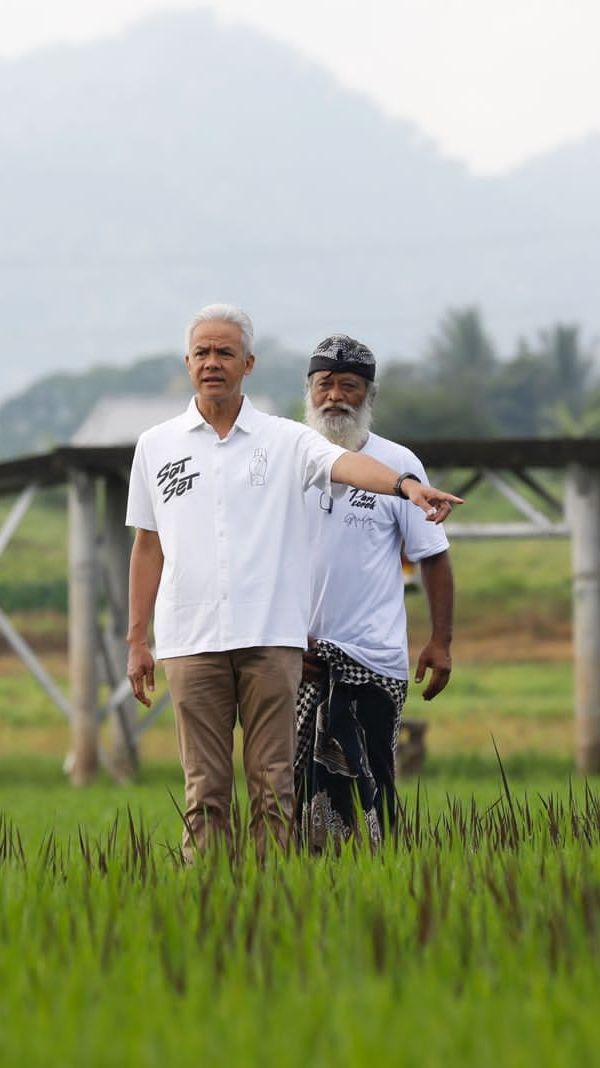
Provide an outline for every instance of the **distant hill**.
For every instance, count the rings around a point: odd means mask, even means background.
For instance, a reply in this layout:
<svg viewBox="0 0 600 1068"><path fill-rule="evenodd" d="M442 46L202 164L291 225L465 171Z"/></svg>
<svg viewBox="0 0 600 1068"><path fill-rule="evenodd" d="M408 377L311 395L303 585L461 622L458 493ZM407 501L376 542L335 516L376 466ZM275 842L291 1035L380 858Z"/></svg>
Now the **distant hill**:
<svg viewBox="0 0 600 1068"><path fill-rule="evenodd" d="M52 47L0 64L0 393L15 392L35 377L56 369L79 371L93 364L126 363L137 353L181 350L181 330L198 305L227 298L248 308L259 332L280 337L304 350L326 333L342 330L363 338L381 354L414 358L444 307L479 303L501 347L510 345L517 334L558 319L582 322L590 333L600 325L596 286L600 265L597 231L600 224L600 137L552 154L500 180L475 180L461 164L447 160L413 125L384 117L367 99L343 89L323 70L254 30L220 26L207 11L152 16L117 37L77 46Z"/></svg>
<svg viewBox="0 0 600 1068"><path fill-rule="evenodd" d="M0 457L7 457L38 452L68 441L98 400L104 397L127 394L156 394L168 390L180 377L180 362L170 355L139 361L129 368L97 367L82 373L63 373L46 376L0 406Z"/></svg>

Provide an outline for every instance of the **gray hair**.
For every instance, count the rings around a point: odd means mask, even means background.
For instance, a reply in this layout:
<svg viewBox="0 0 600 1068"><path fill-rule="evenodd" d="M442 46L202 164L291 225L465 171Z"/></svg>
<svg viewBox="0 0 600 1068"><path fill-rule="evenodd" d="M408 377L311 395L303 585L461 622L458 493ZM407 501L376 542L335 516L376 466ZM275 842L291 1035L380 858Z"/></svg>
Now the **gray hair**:
<svg viewBox="0 0 600 1068"><path fill-rule="evenodd" d="M254 331L251 319L244 311L234 305L222 303L216 303L203 307L197 314L186 329L185 338L185 352L189 353L192 335L198 324L207 321L221 321L233 323L240 328L244 355L251 354L254 337Z"/></svg>

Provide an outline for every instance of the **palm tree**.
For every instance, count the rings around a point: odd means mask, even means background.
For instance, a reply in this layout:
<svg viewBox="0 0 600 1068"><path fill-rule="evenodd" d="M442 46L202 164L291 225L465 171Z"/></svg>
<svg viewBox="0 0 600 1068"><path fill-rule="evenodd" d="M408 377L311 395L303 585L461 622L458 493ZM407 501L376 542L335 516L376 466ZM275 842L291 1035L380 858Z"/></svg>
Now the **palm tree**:
<svg viewBox="0 0 600 1068"><path fill-rule="evenodd" d="M554 406L559 405L577 421L584 410L586 399L586 393L593 365L593 358L582 350L579 327L559 323L540 334L540 355L544 362L554 396Z"/></svg>
<svg viewBox="0 0 600 1068"><path fill-rule="evenodd" d="M477 411L478 419L486 426L486 433L494 433L497 428L492 413L492 395L498 364L495 348L484 327L479 309L474 306L461 309L450 309L446 312L430 345L429 352L435 382L450 403L452 397L463 406L463 410Z"/></svg>

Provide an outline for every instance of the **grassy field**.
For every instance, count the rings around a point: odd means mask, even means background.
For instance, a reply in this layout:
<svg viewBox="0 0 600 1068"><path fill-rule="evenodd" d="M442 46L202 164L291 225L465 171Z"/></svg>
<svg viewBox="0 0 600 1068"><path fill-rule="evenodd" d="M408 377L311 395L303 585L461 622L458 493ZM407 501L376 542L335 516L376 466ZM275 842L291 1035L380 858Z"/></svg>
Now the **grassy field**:
<svg viewBox="0 0 600 1068"><path fill-rule="evenodd" d="M102 782L92 791L76 794L58 780L53 765L27 760L2 763L0 844L0 1056L2 1065L194 1065L363 1066L367 1059L406 1066L530 1066L539 1058L548 1066L569 1066L584 1058L594 1063L600 1029L594 1007L600 972L600 797L579 783L570 795L565 769L548 760L533 771L543 793L526 795L515 765L506 787L489 761L466 767L433 762L423 784L402 788L399 832L375 858L356 842L338 856L270 855L260 868L242 833L231 858L221 851L183 870L176 855L180 820L166 790L178 783L175 769L147 767L141 785L120 790Z"/></svg>
<svg viewBox="0 0 600 1068"><path fill-rule="evenodd" d="M600 784L571 779L573 765L569 555L566 542L456 543L452 550L458 591L454 672L449 690L428 706L412 686L406 713L428 718L428 756L421 781L398 782L401 811L398 836L375 858L356 842L337 856L270 856L262 869L242 836L232 859L221 853L183 870L177 860L181 821L171 797L182 793L170 711L144 736L141 780L123 787L101 778L88 791L73 791L60 769L69 741L66 723L12 655L0 652L0 1065L181 1066L362 1066L370 1059L384 1065L530 1068L538 1060L557 1068L597 1057L600 1029L594 1007L600 976ZM65 522L60 496L48 495L32 510L0 564L0 601L61 685L66 686ZM427 634L426 604L418 592L408 600L413 655ZM506 508L480 490L473 517L502 518ZM507 777L503 783L491 737L499 747Z"/></svg>

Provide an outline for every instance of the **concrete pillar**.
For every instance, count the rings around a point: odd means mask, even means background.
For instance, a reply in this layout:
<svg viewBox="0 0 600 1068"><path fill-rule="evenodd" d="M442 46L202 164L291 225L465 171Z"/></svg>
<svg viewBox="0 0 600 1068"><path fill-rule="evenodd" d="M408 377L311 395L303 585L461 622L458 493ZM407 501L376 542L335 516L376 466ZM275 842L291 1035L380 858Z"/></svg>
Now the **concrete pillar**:
<svg viewBox="0 0 600 1068"><path fill-rule="evenodd" d="M567 473L567 501L568 517L571 533L573 584L574 626L575 715L577 769L584 774L600 773L600 468L589 468L576 464L569 467Z"/></svg>
<svg viewBox="0 0 600 1068"><path fill-rule="evenodd" d="M131 546L129 532L125 525L125 521L128 487L122 478L110 475L106 481L105 528L105 572L109 613L106 634L107 649L113 675L111 681L114 687L126 676L127 658L126 638L128 622L128 581L130 550ZM128 696L120 703L112 717L111 729L112 739L111 757L115 773L119 778L128 778L136 773L138 765L138 754L134 727L136 720L136 703L133 696Z"/></svg>
<svg viewBox="0 0 600 1068"><path fill-rule="evenodd" d="M73 711L72 724L72 759L71 778L74 785L85 785L95 776L98 764L97 670L96 664L97 644L96 491L94 479L84 472L73 470L70 475L68 498L69 526L69 656L71 703Z"/></svg>

